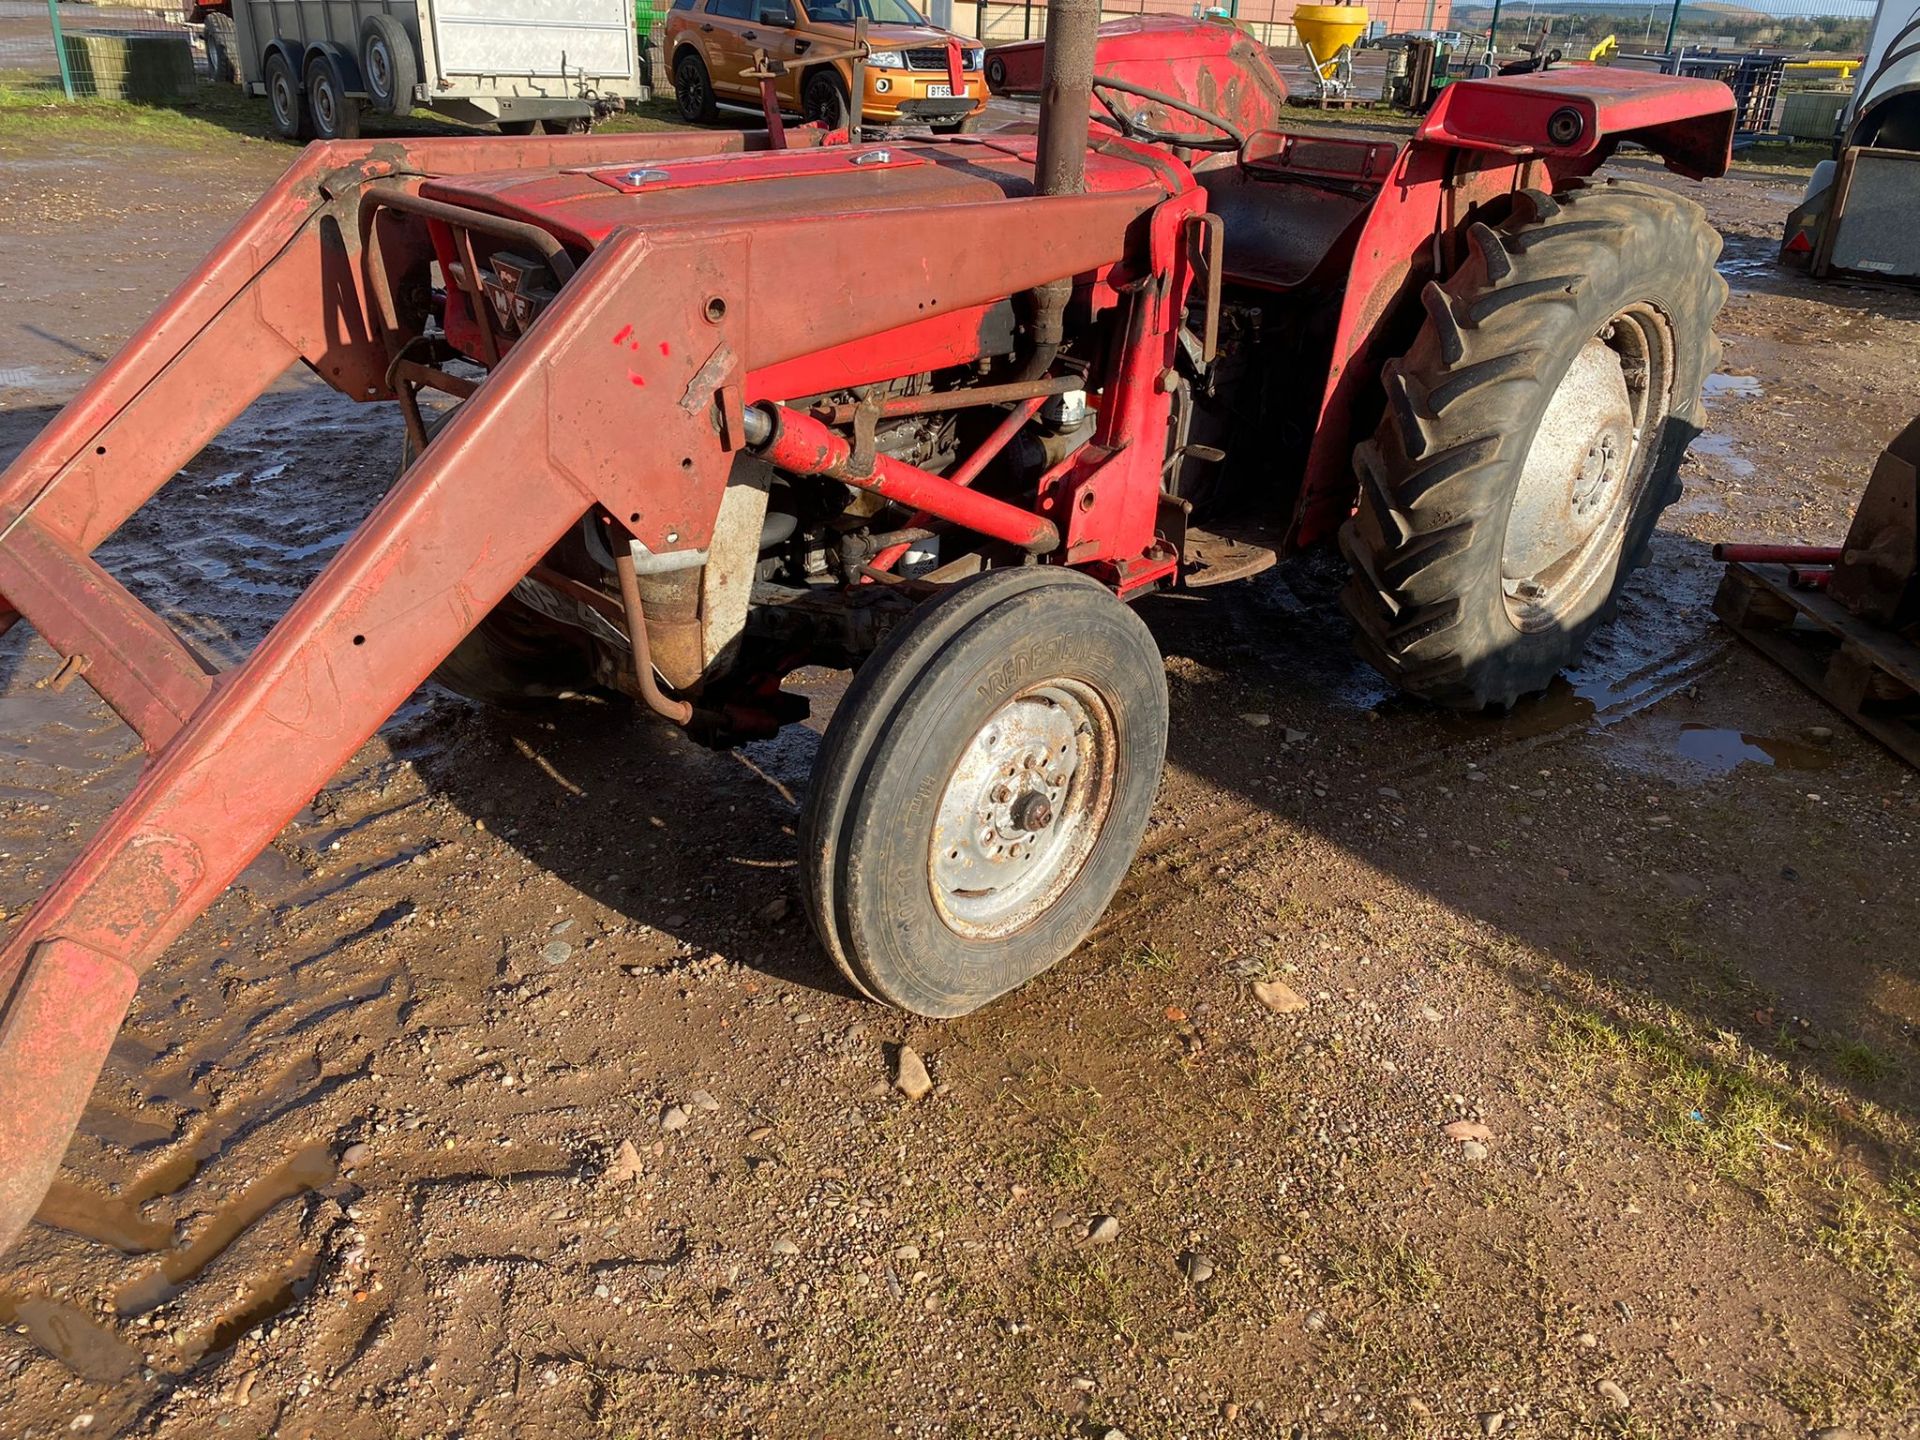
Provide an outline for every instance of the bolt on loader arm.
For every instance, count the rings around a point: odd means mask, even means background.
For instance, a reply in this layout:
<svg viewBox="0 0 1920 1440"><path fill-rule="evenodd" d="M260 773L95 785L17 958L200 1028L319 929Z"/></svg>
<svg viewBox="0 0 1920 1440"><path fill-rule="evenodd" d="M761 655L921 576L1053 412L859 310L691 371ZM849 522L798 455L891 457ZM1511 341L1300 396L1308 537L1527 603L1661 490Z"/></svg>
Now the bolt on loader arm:
<svg viewBox="0 0 1920 1440"><path fill-rule="evenodd" d="M662 155L741 147L737 134L578 140L313 146L88 388L0 476L0 631L24 617L142 738L151 757L135 788L0 947L0 1249L25 1228L51 1181L142 975L457 644L583 515L600 505L652 550L706 546L735 451L745 444L742 397L749 370L1108 265L1127 251L1129 227L1166 197L1158 190L949 206L951 224L1045 227L1047 244L1018 250L974 246L936 280L873 264L904 246L921 219L910 212L792 218L772 245L748 229L617 230L594 250L247 660L216 674L90 557L89 553L297 360L355 400L394 399L395 348L360 239L362 208L384 196L416 194L423 176L548 163L629 163ZM832 279L834 304L820 304L823 275Z"/></svg>

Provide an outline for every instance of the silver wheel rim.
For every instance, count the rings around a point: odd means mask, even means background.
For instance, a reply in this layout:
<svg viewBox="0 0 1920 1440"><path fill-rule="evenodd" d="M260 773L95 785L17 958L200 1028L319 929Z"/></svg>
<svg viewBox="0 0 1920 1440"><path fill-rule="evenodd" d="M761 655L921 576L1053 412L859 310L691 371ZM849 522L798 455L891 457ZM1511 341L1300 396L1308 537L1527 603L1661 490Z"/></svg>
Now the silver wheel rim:
<svg viewBox="0 0 1920 1440"><path fill-rule="evenodd" d="M385 44L376 40L369 44L367 56L369 87L375 96L384 103L393 100L392 79L392 68Z"/></svg>
<svg viewBox="0 0 1920 1440"><path fill-rule="evenodd" d="M309 100L317 126L326 133L331 134L334 129L335 109L333 93L329 81L322 76L311 87Z"/></svg>
<svg viewBox="0 0 1920 1440"><path fill-rule="evenodd" d="M1673 344L1668 321L1650 305L1636 305L1619 313L1580 349L1551 398L1530 442L1509 514L1502 548L1501 573L1508 618L1521 631L1538 631L1579 622L1596 610L1612 590L1626 529L1637 510L1670 408Z"/></svg>
<svg viewBox="0 0 1920 1440"><path fill-rule="evenodd" d="M273 77L273 106L276 116L284 128L294 128L297 109L294 98L292 78L282 69L276 68Z"/></svg>
<svg viewBox="0 0 1920 1440"><path fill-rule="evenodd" d="M965 938L999 940L1033 923L1053 906L1083 869L1111 809L1116 769L1117 734L1110 707L1089 687L1071 680L1052 680L1029 688L1000 708L970 740L945 784L932 836L929 872L935 905L948 927Z"/></svg>

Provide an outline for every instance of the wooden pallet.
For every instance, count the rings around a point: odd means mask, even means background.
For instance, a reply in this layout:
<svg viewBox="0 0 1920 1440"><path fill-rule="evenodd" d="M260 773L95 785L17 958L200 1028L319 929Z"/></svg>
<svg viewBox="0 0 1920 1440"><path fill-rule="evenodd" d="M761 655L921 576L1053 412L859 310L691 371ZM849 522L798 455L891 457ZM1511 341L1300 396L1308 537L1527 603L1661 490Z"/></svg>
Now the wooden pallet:
<svg viewBox="0 0 1920 1440"><path fill-rule="evenodd" d="M1910 765L1920 768L1920 646L1859 619L1821 591L1793 589L1788 583L1786 565L1729 564L1712 607L1730 629Z"/></svg>

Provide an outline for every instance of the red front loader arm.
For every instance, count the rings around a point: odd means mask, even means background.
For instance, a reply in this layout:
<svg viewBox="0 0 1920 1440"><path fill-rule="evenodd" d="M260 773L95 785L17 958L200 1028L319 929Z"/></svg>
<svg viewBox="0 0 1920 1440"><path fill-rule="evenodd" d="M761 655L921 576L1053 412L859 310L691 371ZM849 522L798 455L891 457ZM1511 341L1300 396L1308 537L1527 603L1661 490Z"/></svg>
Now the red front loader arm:
<svg viewBox="0 0 1920 1440"><path fill-rule="evenodd" d="M49 1184L143 973L543 554L598 503L653 549L706 545L740 434L730 433L746 372L1108 265L1126 252L1132 222L1166 197L1159 190L946 206L944 235L1039 234L1036 245L955 244L940 276L873 259L906 253L926 218L907 210L784 221L777 242L758 244L748 227L683 233L618 230L600 246L244 663L216 674L90 557L90 552L297 359L355 399L389 399L389 354L373 313L358 220L370 192L417 190L419 176L566 164L611 164L742 147L739 134L568 140L474 140L313 146L116 358L0 478L0 627L23 615L142 737L151 758L133 791L5 941L0 970L0 1248L24 1229Z"/></svg>

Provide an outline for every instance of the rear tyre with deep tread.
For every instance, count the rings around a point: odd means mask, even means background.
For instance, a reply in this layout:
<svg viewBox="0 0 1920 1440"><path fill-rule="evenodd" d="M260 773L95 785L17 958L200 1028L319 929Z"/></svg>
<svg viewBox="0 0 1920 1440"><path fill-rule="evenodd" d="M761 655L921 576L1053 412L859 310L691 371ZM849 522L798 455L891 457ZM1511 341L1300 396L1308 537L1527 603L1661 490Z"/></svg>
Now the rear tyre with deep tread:
<svg viewBox="0 0 1920 1440"><path fill-rule="evenodd" d="M1643 563L1658 516L1679 494L1678 465L1705 418L1700 395L1721 354L1711 329L1728 289L1714 268L1722 243L1697 204L1662 189L1611 181L1573 186L1556 196L1524 190L1502 225L1471 224L1465 262L1444 283L1430 282L1421 295L1428 317L1408 354L1382 368L1387 407L1374 437L1357 447L1358 504L1339 539L1353 571L1341 598L1363 657L1403 689L1452 708L1477 709L1537 692L1578 658L1593 631L1610 616L1630 570ZM1555 558L1555 523L1568 549Z"/></svg>
<svg viewBox="0 0 1920 1440"><path fill-rule="evenodd" d="M802 890L818 935L841 972L870 997L921 1015L943 1018L966 1014L1047 969L1077 946L1109 903L1133 859L1157 790L1167 738L1165 669L1146 625L1103 586L1070 570L1025 567L991 571L924 604L862 668L836 712L815 767L800 825ZM1013 853L1004 859L988 846L1006 842Z"/></svg>

